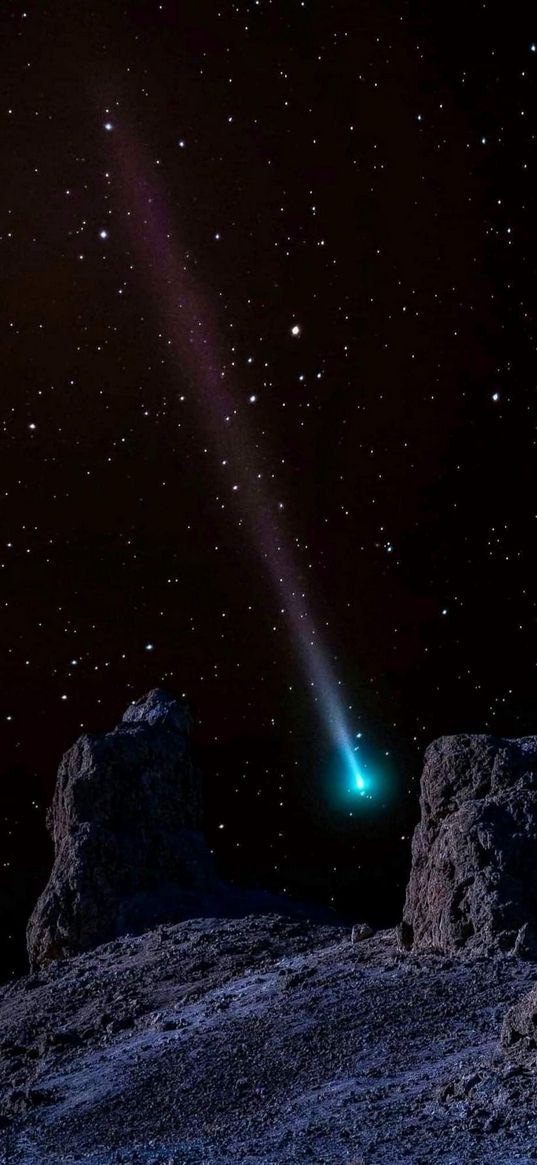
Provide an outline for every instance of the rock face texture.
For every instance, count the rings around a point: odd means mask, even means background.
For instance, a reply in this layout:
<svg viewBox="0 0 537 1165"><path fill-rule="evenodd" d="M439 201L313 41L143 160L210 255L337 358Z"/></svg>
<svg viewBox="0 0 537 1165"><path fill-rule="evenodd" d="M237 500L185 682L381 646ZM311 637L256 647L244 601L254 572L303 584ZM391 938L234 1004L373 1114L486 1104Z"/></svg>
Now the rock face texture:
<svg viewBox="0 0 537 1165"><path fill-rule="evenodd" d="M215 882L210 854L201 835L201 795L199 775L192 759L189 738L191 723L188 709L164 691L154 690L128 708L119 726L104 735L82 735L61 760L48 825L54 841L55 859L49 881L28 923L27 939L30 962L34 968L96 946L122 934L138 932L163 921L185 917L190 897L210 891Z"/></svg>
<svg viewBox="0 0 537 1165"><path fill-rule="evenodd" d="M412 841L412 866L399 934L403 948L421 950L432 948L448 953L464 948L474 952L489 953L511 951L524 957L537 958L537 737L502 739L486 735L464 735L439 738L426 751L420 798L421 817Z"/></svg>

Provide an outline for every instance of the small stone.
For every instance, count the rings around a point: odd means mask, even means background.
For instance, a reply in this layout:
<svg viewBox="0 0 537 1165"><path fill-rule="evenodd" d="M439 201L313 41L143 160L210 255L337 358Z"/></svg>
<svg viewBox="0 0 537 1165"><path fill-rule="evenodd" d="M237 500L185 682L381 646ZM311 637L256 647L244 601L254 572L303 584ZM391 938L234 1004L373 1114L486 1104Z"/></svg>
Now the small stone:
<svg viewBox="0 0 537 1165"><path fill-rule="evenodd" d="M374 932L371 926L366 923L360 923L354 925L352 929L351 939L351 943L354 944L358 942L363 941L373 936Z"/></svg>
<svg viewBox="0 0 537 1165"><path fill-rule="evenodd" d="M530 991L522 996L517 1003L508 1009L501 1029L501 1045L504 1050L511 1050L515 1049L524 1053L533 1052L537 1049L537 987L534 986Z"/></svg>

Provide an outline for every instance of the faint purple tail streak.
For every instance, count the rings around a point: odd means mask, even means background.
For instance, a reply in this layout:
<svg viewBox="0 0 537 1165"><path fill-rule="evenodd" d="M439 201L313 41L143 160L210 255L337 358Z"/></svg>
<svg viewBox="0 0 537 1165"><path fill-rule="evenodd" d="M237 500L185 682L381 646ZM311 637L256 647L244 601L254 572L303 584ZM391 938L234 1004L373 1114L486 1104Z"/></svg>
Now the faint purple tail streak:
<svg viewBox="0 0 537 1165"><path fill-rule="evenodd" d="M296 646L314 703L342 760L352 790L365 795L366 783L344 709L340 688L309 610L300 574L259 463L259 438L225 382L221 339L213 315L188 266L187 260L161 187L154 175L154 166L137 135L127 123L106 121L103 126L108 130L115 182L133 247L144 272L145 282L161 325L169 340L170 362L187 375L195 390L200 421L211 439L216 457L225 465L225 479L286 616L289 629Z"/></svg>

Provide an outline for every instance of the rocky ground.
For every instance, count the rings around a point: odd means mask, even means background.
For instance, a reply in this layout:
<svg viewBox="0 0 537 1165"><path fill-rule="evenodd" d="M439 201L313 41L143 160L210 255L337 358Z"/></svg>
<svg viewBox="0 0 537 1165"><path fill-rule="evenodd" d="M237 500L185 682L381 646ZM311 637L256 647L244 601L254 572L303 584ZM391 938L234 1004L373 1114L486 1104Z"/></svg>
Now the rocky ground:
<svg viewBox="0 0 537 1165"><path fill-rule="evenodd" d="M2 1099L0 1161L6 1165L205 1165L427 1165L438 1161L445 1165L507 1165L537 1161L537 1109L534 1065L498 1049L504 1012L537 979L537 965L508 955L455 957L399 951L393 931L385 931L352 946L348 929L270 915L229 920L192 920L111 943L0 988L0 1092Z"/></svg>

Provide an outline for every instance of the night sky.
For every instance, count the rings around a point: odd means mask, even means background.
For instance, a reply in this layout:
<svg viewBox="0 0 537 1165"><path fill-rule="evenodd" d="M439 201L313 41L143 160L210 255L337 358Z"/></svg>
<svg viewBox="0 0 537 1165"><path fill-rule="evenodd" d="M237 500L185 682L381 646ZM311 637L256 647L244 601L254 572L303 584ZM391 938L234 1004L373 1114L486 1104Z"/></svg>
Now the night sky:
<svg viewBox="0 0 537 1165"><path fill-rule="evenodd" d="M316 897L369 920L396 920L404 887L424 747L437 735L467 730L513 735L537 732L535 581L536 490L535 214L537 30L516 6L444 4L303 0L226 3L59 3L2 5L0 250L1 416L1 645L0 744L3 811L1 906L15 952L25 915L51 864L42 824L61 754L81 732L110 729L130 702L157 684L188 697L197 720L196 745L205 775L207 831L225 874ZM352 796L323 716L323 693L311 686L287 604L274 585L259 522L264 511L274 514L349 723L371 765L370 800ZM229 439L209 380L217 368L230 406Z"/></svg>

